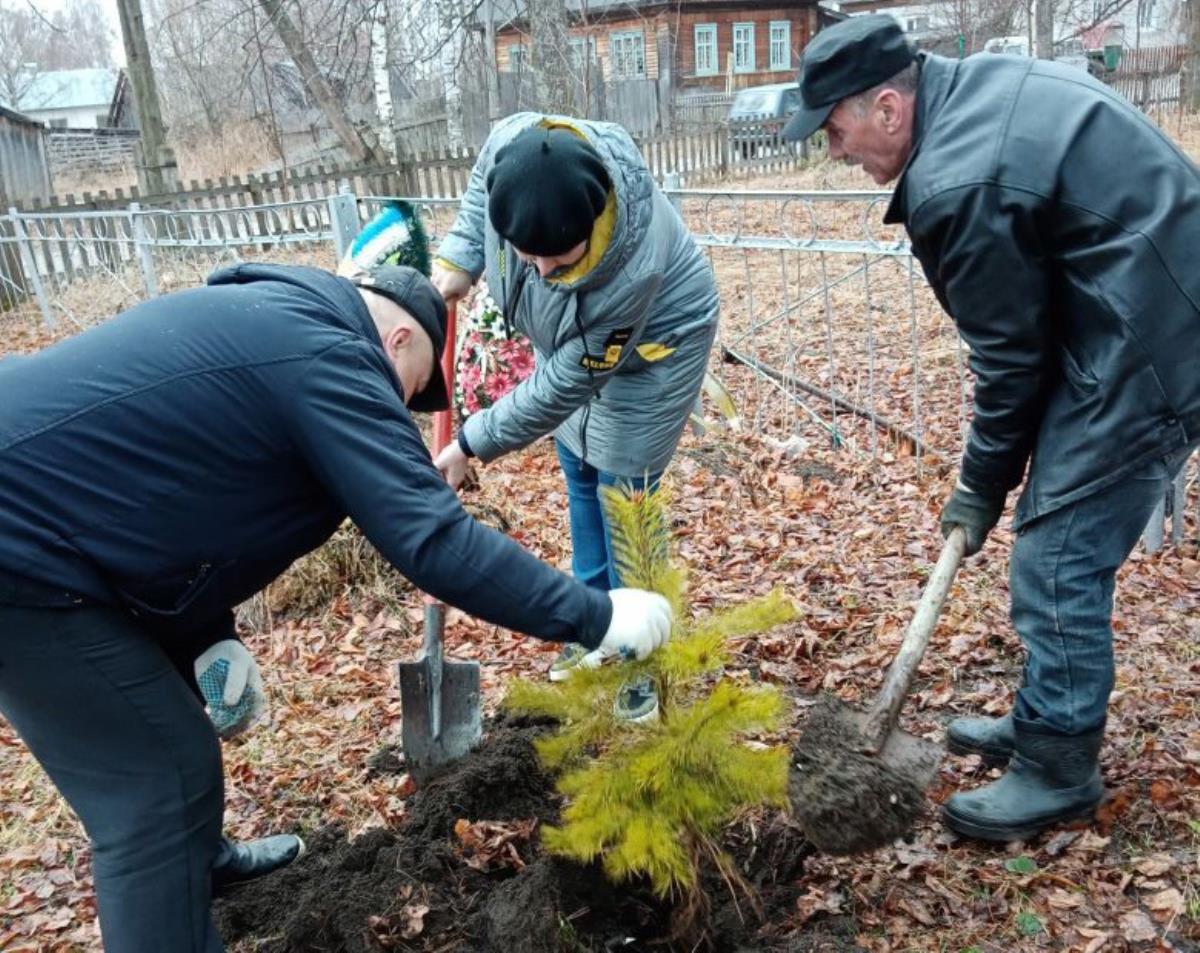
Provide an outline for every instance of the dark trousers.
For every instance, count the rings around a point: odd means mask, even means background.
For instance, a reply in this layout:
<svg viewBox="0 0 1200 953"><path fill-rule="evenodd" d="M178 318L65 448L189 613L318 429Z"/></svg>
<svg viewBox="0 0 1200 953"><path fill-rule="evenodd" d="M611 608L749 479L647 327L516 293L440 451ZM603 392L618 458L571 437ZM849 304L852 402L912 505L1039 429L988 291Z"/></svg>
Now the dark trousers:
<svg viewBox="0 0 1200 953"><path fill-rule="evenodd" d="M211 918L211 869L219 844L223 806L223 778L219 741L200 702L159 645L124 612L108 608L52 609L0 606L0 714L9 721L80 818L92 843L94 876L104 948L111 953L221 953L223 947Z"/></svg>
<svg viewBox="0 0 1200 953"><path fill-rule="evenodd" d="M1014 714L1048 732L1074 736L1103 726L1114 677L1112 617L1115 575L1136 544L1153 511L1190 451L1179 451L1153 461L1112 486L1033 521L1020 530L1010 560L1011 621L1028 651L1023 683L1017 695Z"/></svg>

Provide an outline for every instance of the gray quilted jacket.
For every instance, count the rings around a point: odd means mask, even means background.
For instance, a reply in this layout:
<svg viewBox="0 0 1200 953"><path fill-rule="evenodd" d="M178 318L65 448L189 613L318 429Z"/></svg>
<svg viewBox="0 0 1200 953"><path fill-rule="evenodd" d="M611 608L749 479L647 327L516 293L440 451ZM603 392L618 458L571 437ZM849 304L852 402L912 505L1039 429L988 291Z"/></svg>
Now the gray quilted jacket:
<svg viewBox="0 0 1200 953"><path fill-rule="evenodd" d="M674 208L658 188L626 130L613 124L522 113L504 119L491 133L476 164L455 223L438 250L438 257L477 278L485 271L491 293L513 325L531 339L537 358L536 372L495 405L469 417L464 426L465 439L479 459L488 461L552 432L585 461L603 471L630 478L666 468L701 387L718 320L718 295L712 271ZM611 236L598 261L583 275L567 281L541 279L534 267L523 265L487 219L486 178L496 151L523 129L540 122L567 125L584 135L601 155L613 183L616 210Z"/></svg>

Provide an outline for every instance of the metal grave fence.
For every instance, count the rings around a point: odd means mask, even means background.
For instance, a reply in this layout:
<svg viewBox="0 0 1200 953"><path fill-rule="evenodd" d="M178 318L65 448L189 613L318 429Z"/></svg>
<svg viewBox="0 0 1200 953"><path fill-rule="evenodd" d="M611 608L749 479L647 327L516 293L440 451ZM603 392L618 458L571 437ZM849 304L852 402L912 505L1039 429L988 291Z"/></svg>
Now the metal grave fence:
<svg viewBox="0 0 1200 953"><path fill-rule="evenodd" d="M712 264L721 294L720 373L736 397L744 424L780 446L797 451L821 441L874 461L912 456L917 466L954 464L969 422L972 389L966 349L926 283L901 229L880 224L890 193L881 191L750 191L683 189L668 175L667 194ZM343 191L332 196L256 206L204 209L153 209L133 204L122 210L70 213L11 213L0 218L0 322L42 323L58 334L88 325L148 297L201 283L216 266L264 259L333 269L356 233L389 197ZM1147 529L1146 547L1157 549L1169 535L1177 543L1184 535L1185 483L1194 467L1189 463ZM451 226L459 204L455 198L412 198L434 246Z"/></svg>

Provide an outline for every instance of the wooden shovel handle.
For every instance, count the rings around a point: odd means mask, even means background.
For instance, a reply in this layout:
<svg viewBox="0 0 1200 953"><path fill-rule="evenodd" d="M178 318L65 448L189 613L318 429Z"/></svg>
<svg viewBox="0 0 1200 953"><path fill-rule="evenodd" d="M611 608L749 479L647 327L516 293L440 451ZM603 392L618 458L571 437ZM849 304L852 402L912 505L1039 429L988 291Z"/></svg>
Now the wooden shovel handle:
<svg viewBox="0 0 1200 953"><path fill-rule="evenodd" d="M445 349L440 359L447 389L452 405L451 409L435 412L433 422L433 454L435 458L449 443L451 438L456 356L456 320L457 302L452 302L447 307L447 328ZM427 607L432 606L437 601L431 596L425 593L424 600Z"/></svg>
<svg viewBox="0 0 1200 953"><path fill-rule="evenodd" d="M965 552L966 534L962 527L955 527L947 538L899 649L890 666L883 685L868 714L864 734L873 751L877 752L882 748L895 724L901 707L916 671L923 657L940 613Z"/></svg>

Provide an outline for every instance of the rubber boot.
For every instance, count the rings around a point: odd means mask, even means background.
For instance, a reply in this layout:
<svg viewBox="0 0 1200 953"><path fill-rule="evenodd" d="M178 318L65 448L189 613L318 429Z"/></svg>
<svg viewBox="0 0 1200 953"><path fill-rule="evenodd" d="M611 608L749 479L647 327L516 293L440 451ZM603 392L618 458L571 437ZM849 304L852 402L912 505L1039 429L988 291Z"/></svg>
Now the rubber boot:
<svg viewBox="0 0 1200 953"><path fill-rule="evenodd" d="M1043 830L1064 821L1089 816L1100 801L1103 793L1098 758L1103 736L1103 727L1081 735L1063 736L1035 729L1030 723L1014 719L1015 749L1006 771L1000 778L976 790L952 795L942 807L942 820L948 828L964 836L990 841L1003 842L1028 839Z"/></svg>
<svg viewBox="0 0 1200 953"><path fill-rule="evenodd" d="M1011 712L1001 717L964 717L953 720L947 727L947 748L952 753L960 755L978 754L988 766L994 767L1006 764L1012 755L1015 744L1015 734Z"/></svg>
<svg viewBox="0 0 1200 953"><path fill-rule="evenodd" d="M287 866L305 853L305 844L299 836L288 834L281 834L239 843L223 837L212 869L213 891L254 880Z"/></svg>

